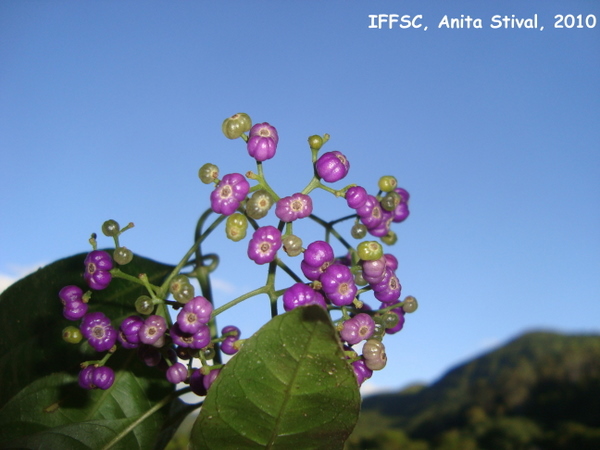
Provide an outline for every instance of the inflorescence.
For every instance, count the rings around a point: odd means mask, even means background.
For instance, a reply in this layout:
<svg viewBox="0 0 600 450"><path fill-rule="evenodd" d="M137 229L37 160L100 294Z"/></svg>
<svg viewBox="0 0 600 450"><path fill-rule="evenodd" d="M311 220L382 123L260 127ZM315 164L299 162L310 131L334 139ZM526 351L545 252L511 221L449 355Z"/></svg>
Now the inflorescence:
<svg viewBox="0 0 600 450"><path fill-rule="evenodd" d="M187 383L196 394L204 396L223 366L221 354L234 355L243 344L240 329L233 325L224 326L219 333L215 323L218 314L255 295L267 294L271 301L271 314L276 316L280 297L284 311L307 305L317 305L330 312L359 385L372 376L373 371L384 369L387 359L382 339L403 329L405 314L417 310L416 298L409 296L401 301L401 285L397 276L398 260L381 246L394 244L398 239L391 226L405 220L409 215L407 191L397 186L396 177L383 175L379 180L377 195L369 194L364 187L351 184L338 190L327 185L346 178L350 168L350 161L339 150L318 154L330 135L308 137L314 171L314 176L302 191L281 198L267 183L262 164L276 155L279 138L276 128L266 122L253 125L248 114L239 113L223 121L222 130L228 139L242 138L246 143L248 154L256 160L257 172L231 173L219 177L219 167L209 163L200 168L199 177L203 183L215 186L210 195L210 207L202 216L197 227L195 244L161 286L152 285L145 274L128 274L120 269L132 260L133 253L119 244L119 238L133 223L121 228L115 220L107 220L102 227L103 234L115 240L114 254L96 248L96 235L91 235L92 250L85 259L84 279L90 290L86 292L74 285L64 287L59 294L65 318L80 324L68 326L62 332L66 342L78 343L85 338L94 351L105 354L101 359L83 362L78 384L85 389L109 389L116 376L107 363L111 355L122 349L135 349L143 362L149 366L162 367L170 383ZM201 244L223 221L226 237L235 242L245 239L249 225L253 230L246 247L247 257L257 265L269 265L265 285L216 308L209 288L208 277L218 264L218 255L202 255ZM136 313L121 319L117 327L102 311L87 311L94 292L107 288L115 277L145 286L147 294L131 300ZM345 201L350 211L347 216L328 222L315 215L310 192L320 188ZM302 239L293 233L293 223L301 219L311 220L324 228L325 236L304 246ZM352 246L336 229L337 224L353 221L350 235L359 242ZM275 290L275 275L282 270L294 283L281 290ZM299 260L295 271L278 256L281 251ZM273 206L278 223L261 225L257 222L266 217ZM345 249L345 255L335 256L332 241L338 241ZM190 277L198 278L204 295L196 295ZM203 231L204 222L214 212L218 218ZM371 293L376 300L374 307L363 301ZM360 355L353 347L362 344ZM169 307L178 313L172 316Z"/></svg>

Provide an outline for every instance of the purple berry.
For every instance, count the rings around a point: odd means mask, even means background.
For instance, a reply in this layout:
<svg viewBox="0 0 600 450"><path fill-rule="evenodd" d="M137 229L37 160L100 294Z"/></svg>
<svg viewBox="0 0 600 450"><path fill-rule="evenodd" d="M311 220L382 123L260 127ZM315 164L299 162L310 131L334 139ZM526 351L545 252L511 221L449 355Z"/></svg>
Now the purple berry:
<svg viewBox="0 0 600 450"><path fill-rule="evenodd" d="M213 369L215 370L211 370L209 374L205 375L203 378L203 384L206 390L208 390L215 380L219 374L221 370L222 369Z"/></svg>
<svg viewBox="0 0 600 450"><path fill-rule="evenodd" d="M278 141L278 134L275 128L266 122L264 123L256 124L250 129L249 136L247 143L247 150L250 156L261 162L273 158L276 152Z"/></svg>
<svg viewBox="0 0 600 450"><path fill-rule="evenodd" d="M355 209L359 208L364 205L367 199L368 195L367 191L363 187L359 186L353 186L346 191L345 196L347 203L350 208Z"/></svg>
<svg viewBox="0 0 600 450"><path fill-rule="evenodd" d="M368 228L374 228L381 224L382 218L382 212L383 208L381 208L380 204L376 197L369 195L366 201L361 207L356 210L361 222Z"/></svg>
<svg viewBox="0 0 600 450"><path fill-rule="evenodd" d="M88 254L84 261L85 268L84 277L85 280L91 289L98 290L105 289L109 284L112 278L110 271L113 267L113 261L111 256L107 252L99 250L94 250Z"/></svg>
<svg viewBox="0 0 600 450"><path fill-rule="evenodd" d="M394 255L390 254L385 254L384 256L386 260L386 266L394 271L398 269L398 261L396 257Z"/></svg>
<svg viewBox="0 0 600 450"><path fill-rule="evenodd" d="M360 341L369 339L373 334L375 330L375 322L368 314L360 313L352 318L344 322L343 328L340 333L341 338L349 344L354 345L360 342Z"/></svg>
<svg viewBox="0 0 600 450"><path fill-rule="evenodd" d="M210 330L208 326L204 324L200 324L197 330L193 333L186 333L181 330L179 323L175 323L169 330L170 337L175 344L181 347L196 349L204 348L210 344L211 340Z"/></svg>
<svg viewBox="0 0 600 450"><path fill-rule="evenodd" d="M303 255L303 261L307 264L313 267L318 268L322 267L325 264L330 264L334 259L334 253L331 245L324 241L314 241L308 245Z"/></svg>
<svg viewBox="0 0 600 450"><path fill-rule="evenodd" d="M375 298L382 302L394 302L400 297L401 291L401 285L393 270L386 268L386 270L383 279L378 283L371 285L373 289Z"/></svg>
<svg viewBox="0 0 600 450"><path fill-rule="evenodd" d="M186 366L181 363L177 362L172 365L167 369L166 373L166 377L169 382L173 384L183 383L188 377L188 371Z"/></svg>
<svg viewBox="0 0 600 450"><path fill-rule="evenodd" d="M314 241L307 247L303 254L303 260L301 263L301 269L304 275L310 280L314 281L319 279L328 266L332 264L335 258L331 245L324 241Z"/></svg>
<svg viewBox="0 0 600 450"><path fill-rule="evenodd" d="M263 264L268 263L274 260L277 252L282 245L281 232L276 228L272 226L265 226L256 229L249 243L247 253L249 258L258 264Z"/></svg>
<svg viewBox="0 0 600 450"><path fill-rule="evenodd" d="M64 306L68 306L74 302L83 302L83 293L82 289L77 286L70 285L62 288L59 293L59 297L63 305Z"/></svg>
<svg viewBox="0 0 600 450"><path fill-rule="evenodd" d="M118 339L124 348L132 349L138 347L140 342L139 337L139 330L145 321L140 316L130 316L122 321L119 331Z"/></svg>
<svg viewBox="0 0 600 450"><path fill-rule="evenodd" d="M80 371L78 378L78 383L80 387L90 390L97 388L105 390L111 387L114 382L115 376L114 372L111 368L106 366L96 367L93 365L89 365Z"/></svg>
<svg viewBox="0 0 600 450"><path fill-rule="evenodd" d="M204 376L200 369L194 369L190 377L189 383L192 390L196 395L201 396L206 396L207 392L203 382Z"/></svg>
<svg viewBox="0 0 600 450"><path fill-rule="evenodd" d="M322 289L331 303L337 306L344 306L352 304L357 292L357 288L354 282L354 277L351 271L347 266L340 264L333 264L327 267L319 279L322 285Z"/></svg>
<svg viewBox="0 0 600 450"><path fill-rule="evenodd" d="M297 193L291 196L280 199L277 203L275 213L279 219L285 222L291 222L297 219L308 217L312 213L313 207L312 200L308 195Z"/></svg>
<svg viewBox="0 0 600 450"><path fill-rule="evenodd" d="M395 188L394 191L399 194L401 198L400 202L394 210L393 215L393 222L398 223L404 221L409 215L409 210L408 206L409 194L405 189L401 188Z"/></svg>
<svg viewBox="0 0 600 450"><path fill-rule="evenodd" d="M63 315L66 319L74 321L80 319L87 313L88 309L88 304L81 301L72 301L63 308Z"/></svg>
<svg viewBox="0 0 600 450"><path fill-rule="evenodd" d="M159 347L161 339L163 337L167 327L165 319L161 316L157 315L152 315L147 317L139 329L138 333L139 339L142 343Z"/></svg>
<svg viewBox="0 0 600 450"><path fill-rule="evenodd" d="M285 291L283 295L283 304L285 311L289 311L297 307L316 304L326 309L327 306L322 294L316 291L309 286L302 283L296 283Z"/></svg>
<svg viewBox="0 0 600 450"><path fill-rule="evenodd" d="M154 367L158 365L162 360L162 356L159 350L152 346L144 345L139 347L138 351L138 355L145 364L150 367Z"/></svg>
<svg viewBox="0 0 600 450"><path fill-rule="evenodd" d="M112 326L110 320L102 312L95 312L84 315L82 320L80 328L83 336L87 339L90 345L98 352L106 351L112 348L116 342L118 333Z"/></svg>
<svg viewBox="0 0 600 450"><path fill-rule="evenodd" d="M96 387L102 390L106 390L110 388L113 384L115 379L115 375L113 370L109 367L106 366L96 367L92 374L92 384Z"/></svg>
<svg viewBox="0 0 600 450"><path fill-rule="evenodd" d="M394 209L393 216L393 222L398 223L404 221L409 215L409 211L408 204L406 203L401 203Z"/></svg>
<svg viewBox="0 0 600 450"><path fill-rule="evenodd" d="M225 215L230 215L234 213L239 206L240 202L246 198L250 187L248 182L244 176L238 173L232 173L224 176L210 196L211 202L211 207L214 212Z"/></svg>
<svg viewBox="0 0 600 450"><path fill-rule="evenodd" d="M390 231L390 226L392 222L393 218L393 213L389 212L382 208L381 208L381 219L380 223L376 226L368 228L368 233L372 235L378 237L382 237L387 235Z"/></svg>
<svg viewBox="0 0 600 450"><path fill-rule="evenodd" d="M349 163L345 156L340 151L335 151L331 152L328 152L321 155L315 164L315 168L318 176L327 182L335 182L340 180L346 176L349 170Z"/></svg>
<svg viewBox="0 0 600 450"><path fill-rule="evenodd" d="M381 282L385 274L385 272L387 265L387 259L383 256L376 260L365 261L361 261L363 278L370 284L375 284Z"/></svg>
<svg viewBox="0 0 600 450"><path fill-rule="evenodd" d="M236 354L238 350L235 346L235 342L239 340L237 337L233 336L228 336L221 342L221 346L220 347L224 354L231 355Z"/></svg>
<svg viewBox="0 0 600 450"><path fill-rule="evenodd" d="M81 370L78 376L78 383L80 387L90 390L94 388L92 377L94 370L95 369L93 365L89 365Z"/></svg>
<svg viewBox="0 0 600 450"><path fill-rule="evenodd" d="M197 296L192 299L187 303L184 306L178 314L177 321L182 332L194 334L200 329L201 325L208 323L210 319L213 309L212 305L205 297Z"/></svg>
<svg viewBox="0 0 600 450"><path fill-rule="evenodd" d="M364 381L372 376L373 372L374 371L368 368L364 359L360 359L352 363L353 370L356 376L359 387L362 385Z"/></svg>

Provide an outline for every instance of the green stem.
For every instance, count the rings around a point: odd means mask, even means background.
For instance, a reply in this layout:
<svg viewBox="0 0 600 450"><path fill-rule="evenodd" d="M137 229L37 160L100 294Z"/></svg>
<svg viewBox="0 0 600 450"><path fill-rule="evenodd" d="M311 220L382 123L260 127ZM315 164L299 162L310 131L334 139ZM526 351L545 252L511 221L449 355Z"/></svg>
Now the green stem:
<svg viewBox="0 0 600 450"><path fill-rule="evenodd" d="M230 308L238 304L247 299L257 295L269 292L269 286L263 286L263 287L256 289L236 298L225 304L213 310L212 316L213 318L217 316L221 313Z"/></svg>

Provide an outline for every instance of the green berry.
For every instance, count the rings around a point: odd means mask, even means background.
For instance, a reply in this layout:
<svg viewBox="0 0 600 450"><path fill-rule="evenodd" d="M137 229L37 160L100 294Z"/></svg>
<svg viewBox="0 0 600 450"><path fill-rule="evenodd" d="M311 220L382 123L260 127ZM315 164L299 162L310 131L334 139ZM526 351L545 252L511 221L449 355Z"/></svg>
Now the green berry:
<svg viewBox="0 0 600 450"><path fill-rule="evenodd" d="M355 272L354 275L354 281L357 286L364 286L368 284L368 282L364 279L362 270Z"/></svg>
<svg viewBox="0 0 600 450"><path fill-rule="evenodd" d="M246 206L246 212L249 217L256 220L260 219L266 216L270 209L273 204L273 199L267 191L263 189L260 189L255 192L252 195L248 200Z"/></svg>
<svg viewBox="0 0 600 450"><path fill-rule="evenodd" d="M240 213L235 213L227 217L225 229L227 237L235 242L239 241L245 237L248 226L248 220L246 216Z"/></svg>
<svg viewBox="0 0 600 450"><path fill-rule="evenodd" d="M396 207L400 204L401 199L399 194L394 191L391 191L386 194L380 202L383 209L390 212L394 211Z"/></svg>
<svg viewBox="0 0 600 450"><path fill-rule="evenodd" d="M417 310L418 306L418 303L416 298L412 296L407 296L404 300L402 307L403 311L407 313L411 313Z"/></svg>
<svg viewBox="0 0 600 450"><path fill-rule="evenodd" d="M356 239L363 239L367 234L368 230L366 226L364 224L360 223L355 223L351 229L351 236Z"/></svg>
<svg viewBox="0 0 600 450"><path fill-rule="evenodd" d="M152 299L148 296L142 294L135 302L135 306L136 310L139 314L146 315L150 315L154 310L154 305Z"/></svg>
<svg viewBox="0 0 600 450"><path fill-rule="evenodd" d="M117 264L122 265L128 264L128 263L132 261L133 257L133 253L128 249L125 247L117 247L113 253L113 259Z"/></svg>
<svg viewBox="0 0 600 450"><path fill-rule="evenodd" d="M234 139L238 138L245 132L249 131L252 127L252 121L248 114L242 113L237 113L229 118L225 119L222 125L222 130L225 136L230 139Z"/></svg>
<svg viewBox="0 0 600 450"><path fill-rule="evenodd" d="M177 302L184 304L188 302L193 298L195 294L195 288L191 285L187 276L180 274L173 278L169 287L169 291Z"/></svg>
<svg viewBox="0 0 600 450"><path fill-rule="evenodd" d="M374 241L364 241L359 244L357 250L359 257L364 261L371 261L379 259L383 256L383 247L378 242Z"/></svg>
<svg viewBox="0 0 600 450"><path fill-rule="evenodd" d="M393 328L397 325L399 321L399 317L396 313L392 311L389 311L384 314L382 318L382 322L384 326L386 329Z"/></svg>
<svg viewBox="0 0 600 450"><path fill-rule="evenodd" d="M320 150L324 142L322 137L317 135L313 135L308 138L308 142L311 149L316 150Z"/></svg>
<svg viewBox="0 0 600 450"><path fill-rule="evenodd" d="M120 230L119 224L114 220L108 220L103 223L102 227L102 231L104 235L111 237L112 236L116 236L119 234Z"/></svg>
<svg viewBox="0 0 600 450"><path fill-rule="evenodd" d="M380 341L375 339L370 339L365 342L362 350L363 356L367 367L372 370L380 370L384 368L387 362L387 357L385 352L385 348L384 344Z"/></svg>
<svg viewBox="0 0 600 450"><path fill-rule="evenodd" d="M199 170L198 175L201 181L206 184L210 184L214 182L218 178L219 174L219 169L216 165L209 163L205 163Z"/></svg>
<svg viewBox="0 0 600 450"><path fill-rule="evenodd" d="M382 242L386 244L387 245L394 245L397 241L398 240L397 235L394 231L390 230L386 235L380 238Z"/></svg>
<svg viewBox="0 0 600 450"><path fill-rule="evenodd" d="M293 235L289 235L282 238L282 243L284 250L288 255L292 257L300 255L302 252L302 240L297 236Z"/></svg>
<svg viewBox="0 0 600 450"><path fill-rule="evenodd" d="M397 181L395 177L393 176L382 176L379 180L378 185L380 190L384 192L389 192L394 190L397 186Z"/></svg>
<svg viewBox="0 0 600 450"><path fill-rule="evenodd" d="M81 342L83 336L79 328L73 326L69 326L65 328L64 328L62 332L62 336L64 341L69 343L76 344L80 342Z"/></svg>

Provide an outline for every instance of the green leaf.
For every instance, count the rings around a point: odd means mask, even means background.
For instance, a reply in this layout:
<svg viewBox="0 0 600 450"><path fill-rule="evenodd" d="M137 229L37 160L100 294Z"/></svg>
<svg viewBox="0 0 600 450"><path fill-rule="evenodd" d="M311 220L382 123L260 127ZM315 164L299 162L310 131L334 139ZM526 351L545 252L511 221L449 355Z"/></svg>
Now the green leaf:
<svg viewBox="0 0 600 450"><path fill-rule="evenodd" d="M62 328L74 323L63 318L58 292L66 285L77 285L87 290L82 278L84 254L79 254L53 263L12 285L0 295L0 306L3 312L0 318L0 434L0 443L5 444L12 440L18 447L37 448L36 442L53 442L52 448L98 448L103 440L115 438L155 405L174 391L174 386L167 382L162 372L145 366L136 356L135 352L119 349L106 363L116 372L115 384L108 390L85 391L78 386L76 381L80 362L102 358L86 343L75 345L64 342L61 336ZM89 311L102 310L117 326L125 316L136 313L133 304L138 296L145 293L145 288L124 280L114 279L106 290L93 292ZM153 415L120 440L119 446L126 448L146 448L157 439L165 440L164 436L158 437L167 416L167 407ZM121 269L132 275L146 273L152 283L159 283L171 271L173 267L135 256L133 261ZM86 440L90 432L93 441Z"/></svg>
<svg viewBox="0 0 600 450"><path fill-rule="evenodd" d="M192 448L212 449L235 448L307 448L340 449L356 424L360 407L360 396L356 378L351 367L345 359L336 331L326 312L319 306L300 307L275 317L244 343L241 349L225 366L211 387L192 431Z"/></svg>

